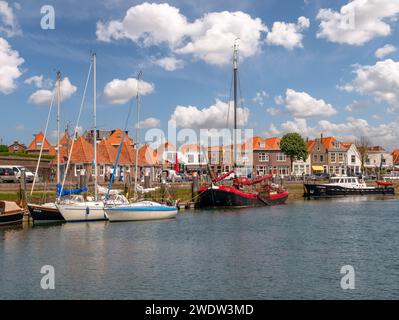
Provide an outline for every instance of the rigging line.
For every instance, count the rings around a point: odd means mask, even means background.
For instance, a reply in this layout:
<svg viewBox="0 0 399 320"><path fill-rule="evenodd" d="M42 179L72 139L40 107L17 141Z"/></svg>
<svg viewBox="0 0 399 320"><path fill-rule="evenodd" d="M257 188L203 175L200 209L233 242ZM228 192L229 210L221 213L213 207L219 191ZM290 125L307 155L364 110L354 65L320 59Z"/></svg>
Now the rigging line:
<svg viewBox="0 0 399 320"><path fill-rule="evenodd" d="M72 139L71 149L69 150L68 159L61 187L60 192L58 197L58 201L60 200L63 189L67 175L69 167L71 156L76 138L78 131L78 126L83 108L84 106L85 98L89 80L90 78L91 71L93 64L92 60L89 67L89 68L82 98L81 103L80 109L78 115L74 132L73 141Z"/></svg>
<svg viewBox="0 0 399 320"><path fill-rule="evenodd" d="M37 177L38 171L40 164L42 154L44 146L44 141L45 141L49 123L50 118L53 105L55 96L56 94L56 90L54 90L52 97L48 114L46 124L44 135L42 141L41 147L40 149L39 156L37 164L33 181L31 189L30 196L32 196L33 192Z"/></svg>
<svg viewBox="0 0 399 320"><path fill-rule="evenodd" d="M130 117L132 110L133 102L133 98L130 102L129 108L128 110L128 114L125 120L125 126L123 131L120 143L118 147L117 154L113 170L108 186L107 193L105 197L105 199L108 199L109 197L110 190L111 188L115 177L116 171L118 164L121 151L125 136L125 133L127 129Z"/></svg>

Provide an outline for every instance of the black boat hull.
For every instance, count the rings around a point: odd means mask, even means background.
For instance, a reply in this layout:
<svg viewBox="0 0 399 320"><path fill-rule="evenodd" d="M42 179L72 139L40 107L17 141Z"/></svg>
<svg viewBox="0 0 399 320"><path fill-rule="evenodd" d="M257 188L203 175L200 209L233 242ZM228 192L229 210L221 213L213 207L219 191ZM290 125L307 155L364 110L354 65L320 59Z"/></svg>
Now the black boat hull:
<svg viewBox="0 0 399 320"><path fill-rule="evenodd" d="M37 205L33 205L29 204L28 207L31 216L33 220L34 224L39 224L60 223L65 222L65 220L57 208L52 208L44 206Z"/></svg>
<svg viewBox="0 0 399 320"><path fill-rule="evenodd" d="M304 186L305 190L304 197L310 198L325 197L353 196L374 195L395 195L394 187L365 188L359 189L345 188L341 186L333 186L313 184L305 184Z"/></svg>
<svg viewBox="0 0 399 320"><path fill-rule="evenodd" d="M196 204L196 208L202 209L221 208L240 208L261 207L269 205L273 205L284 204L288 197L288 193L267 197L259 197L255 195L242 192L233 188L222 188L217 189L211 188L204 189L199 192Z"/></svg>
<svg viewBox="0 0 399 320"><path fill-rule="evenodd" d="M5 226L9 225L22 224L23 220L23 216L24 212L23 211L20 211L11 213L4 214L0 214L0 226Z"/></svg>

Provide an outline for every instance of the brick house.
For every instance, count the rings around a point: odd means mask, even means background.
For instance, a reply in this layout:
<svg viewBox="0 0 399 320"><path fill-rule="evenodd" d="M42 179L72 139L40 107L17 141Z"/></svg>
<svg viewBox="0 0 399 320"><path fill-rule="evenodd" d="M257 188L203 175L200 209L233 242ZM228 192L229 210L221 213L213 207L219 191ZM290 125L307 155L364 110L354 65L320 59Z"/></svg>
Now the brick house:
<svg viewBox="0 0 399 320"><path fill-rule="evenodd" d="M343 146L341 142L337 141L334 137L325 137L324 138L322 134L319 139L312 140L310 143L312 171L314 173L322 172L338 176L345 175L347 170L347 149Z"/></svg>
<svg viewBox="0 0 399 320"><path fill-rule="evenodd" d="M14 153L25 152L25 150L28 148L25 145L17 141L14 141L13 144L12 144L8 146L8 150L10 153Z"/></svg>
<svg viewBox="0 0 399 320"><path fill-rule="evenodd" d="M44 140L44 136L43 132L39 132L39 133L34 135L34 138L27 148L25 153L32 154L39 154L43 143L43 149L42 153L45 155L55 155L56 153L56 148L50 144L46 137Z"/></svg>
<svg viewBox="0 0 399 320"><path fill-rule="evenodd" d="M280 138L275 137L264 139L257 137L253 138L253 161L254 175L259 176L270 174L281 176L286 176L291 174L291 162L290 158L283 153L280 148Z"/></svg>

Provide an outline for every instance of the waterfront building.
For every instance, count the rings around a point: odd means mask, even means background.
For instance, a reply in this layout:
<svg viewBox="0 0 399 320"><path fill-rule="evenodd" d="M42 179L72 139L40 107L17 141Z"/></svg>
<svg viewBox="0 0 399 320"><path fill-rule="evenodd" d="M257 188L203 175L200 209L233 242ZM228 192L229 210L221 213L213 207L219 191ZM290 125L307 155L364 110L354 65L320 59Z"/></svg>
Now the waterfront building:
<svg viewBox="0 0 399 320"><path fill-rule="evenodd" d="M324 138L322 134L321 137L317 139L309 141L309 145L311 157L312 173L327 173L331 175L341 176L346 174L347 166L347 149L343 146L341 142L337 141L335 137L325 137Z"/></svg>
<svg viewBox="0 0 399 320"><path fill-rule="evenodd" d="M8 147L8 151L11 153L16 153L25 152L27 148L25 145L17 141L14 141L13 144L9 145Z"/></svg>
<svg viewBox="0 0 399 320"><path fill-rule="evenodd" d="M27 148L25 153L32 154L39 154L43 144L42 154L45 155L56 155L56 148L50 144L46 137L44 140L44 136L43 132L39 132L39 133L34 135L34 138Z"/></svg>
<svg viewBox="0 0 399 320"><path fill-rule="evenodd" d="M199 171L201 172L207 170L207 166L206 151L201 145L197 144L186 144L181 146L178 153L179 164L180 163L184 165L186 171Z"/></svg>
<svg viewBox="0 0 399 320"><path fill-rule="evenodd" d="M361 167L362 165L361 160L361 156L355 144L351 142L342 142L342 146L347 150L347 157L346 155L347 162L346 164L347 170L346 169L347 175L357 175L361 174Z"/></svg>
<svg viewBox="0 0 399 320"><path fill-rule="evenodd" d="M399 170L399 149L395 149L392 153L393 161L394 168L395 170Z"/></svg>
<svg viewBox="0 0 399 320"><path fill-rule="evenodd" d="M369 148L368 149L367 154L365 162L365 167L368 172L372 172L374 173L379 172L380 169L386 170L390 170L393 169L393 155L380 146L374 146Z"/></svg>
<svg viewBox="0 0 399 320"><path fill-rule="evenodd" d="M260 176L268 174L271 174L283 177L286 176L291 175L291 159L282 152L280 147L280 143L281 139L277 137L262 139L255 137L253 140L253 148L254 152L253 155L254 171L256 176Z"/></svg>
<svg viewBox="0 0 399 320"><path fill-rule="evenodd" d="M295 159L292 166L293 170L292 174L295 176L300 177L304 175L311 174L312 170L311 169L311 149L313 145L313 141L312 141L307 140L306 143L308 151L308 156L306 160L300 159Z"/></svg>

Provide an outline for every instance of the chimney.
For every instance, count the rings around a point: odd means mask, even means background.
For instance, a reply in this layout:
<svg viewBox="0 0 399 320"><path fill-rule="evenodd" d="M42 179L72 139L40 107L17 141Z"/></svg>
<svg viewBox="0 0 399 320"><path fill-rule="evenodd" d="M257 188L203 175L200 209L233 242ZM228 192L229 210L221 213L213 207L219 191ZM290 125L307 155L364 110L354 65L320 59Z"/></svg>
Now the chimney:
<svg viewBox="0 0 399 320"><path fill-rule="evenodd" d="M323 133L321 133L321 139L320 140L322 144L323 141Z"/></svg>

